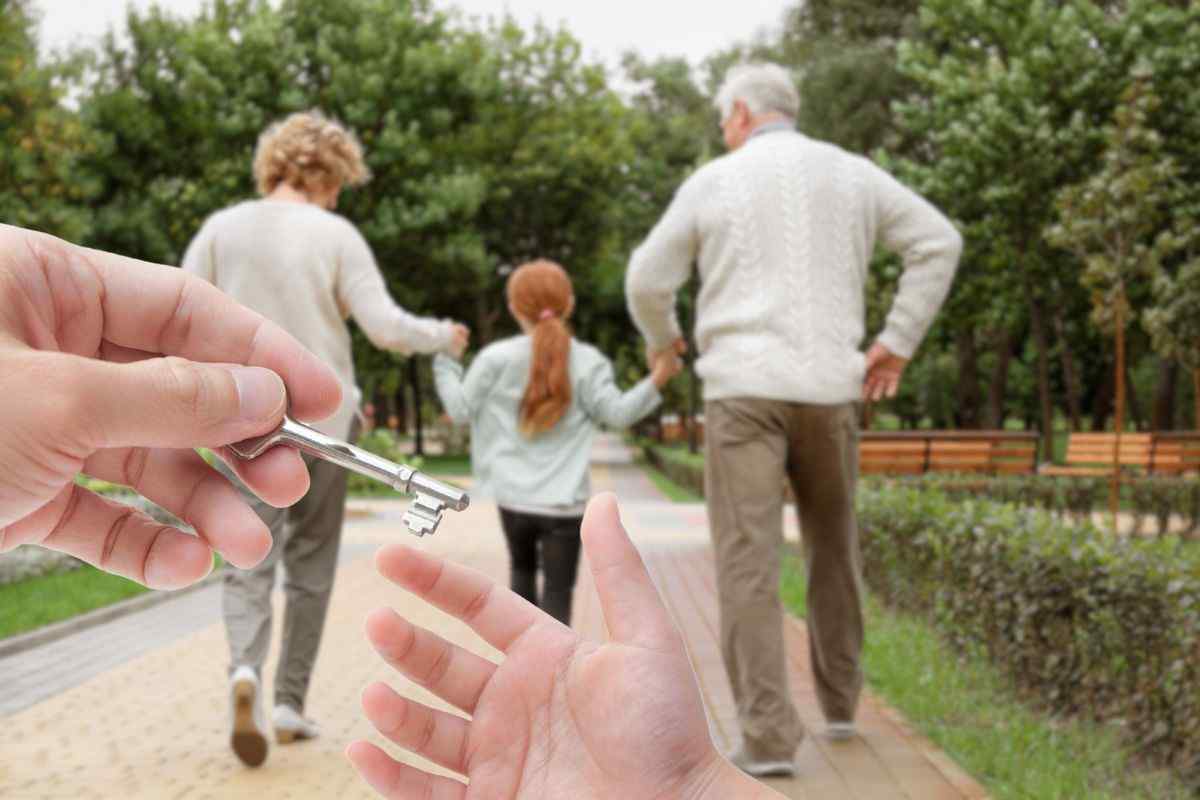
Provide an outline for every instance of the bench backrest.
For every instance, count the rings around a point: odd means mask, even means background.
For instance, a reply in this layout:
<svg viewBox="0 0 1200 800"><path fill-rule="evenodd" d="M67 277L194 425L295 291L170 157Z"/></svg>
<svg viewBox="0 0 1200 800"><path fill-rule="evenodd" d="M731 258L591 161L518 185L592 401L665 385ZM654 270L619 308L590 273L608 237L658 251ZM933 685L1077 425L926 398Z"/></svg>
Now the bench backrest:
<svg viewBox="0 0 1200 800"><path fill-rule="evenodd" d="M1115 433L1072 433L1069 438L1066 459L1068 465L1101 464L1110 466L1114 464L1114 453ZM1122 465L1149 468L1152 462L1154 445L1152 433L1130 433L1122 435L1116 460Z"/></svg>
<svg viewBox="0 0 1200 800"><path fill-rule="evenodd" d="M945 441L935 440L930 443L929 462L929 471L946 472L990 472L992 468L992 457L993 443L985 440L969 441Z"/></svg>
<svg viewBox="0 0 1200 800"><path fill-rule="evenodd" d="M1176 474L1200 471L1200 432L1193 435L1185 434L1156 434L1154 438L1153 469L1154 473Z"/></svg>
<svg viewBox="0 0 1200 800"><path fill-rule="evenodd" d="M999 440L992 442L991 459L992 470L999 474L1034 474L1037 469L1037 442L1029 440Z"/></svg>
<svg viewBox="0 0 1200 800"><path fill-rule="evenodd" d="M920 474L926 471L927 450L927 442L919 440L888 440L862 440L859 444L859 460L860 474Z"/></svg>

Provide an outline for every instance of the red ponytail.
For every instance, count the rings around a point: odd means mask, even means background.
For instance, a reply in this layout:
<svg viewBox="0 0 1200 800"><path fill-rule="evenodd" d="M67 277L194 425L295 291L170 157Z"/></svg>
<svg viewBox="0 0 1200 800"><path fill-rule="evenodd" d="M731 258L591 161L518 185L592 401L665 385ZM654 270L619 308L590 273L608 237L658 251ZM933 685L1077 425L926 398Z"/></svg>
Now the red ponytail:
<svg viewBox="0 0 1200 800"><path fill-rule="evenodd" d="M520 430L531 437L552 429L564 415L571 402L572 396L569 375L569 357L571 334L565 322L572 309L573 292L570 278L562 267L550 261L540 260L523 265L513 272L508 281L507 288L509 305L519 315L532 323L532 351L529 380L519 411Z"/></svg>

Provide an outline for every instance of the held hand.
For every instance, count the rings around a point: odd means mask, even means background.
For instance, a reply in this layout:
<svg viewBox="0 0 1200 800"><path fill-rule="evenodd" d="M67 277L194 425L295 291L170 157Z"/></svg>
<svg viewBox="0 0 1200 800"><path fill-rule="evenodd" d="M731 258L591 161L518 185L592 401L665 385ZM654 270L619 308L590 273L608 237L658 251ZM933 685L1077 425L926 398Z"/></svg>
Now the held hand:
<svg viewBox="0 0 1200 800"><path fill-rule="evenodd" d="M668 382L682 371L683 364L680 358L671 351L663 351L652 364L651 380L658 389L664 388Z"/></svg>
<svg viewBox="0 0 1200 800"><path fill-rule="evenodd" d="M485 576L405 545L389 545L376 557L379 570L395 584L462 620L506 657L499 665L454 645L387 610L375 611L367 620L368 636L387 663L469 716L470 720L404 699L382 683L366 688L362 707L379 732L394 743L470 779L472 788L483 786L492 798L633 798L666 797L686 799L780 797L740 773L715 751L692 668L680 635L620 521L614 496L604 495L590 502L583 525L584 545L612 641L602 645L580 639L576 633ZM347 754L364 778L386 798L432 797L455 800L467 797L467 785L398 762L374 745L357 741Z"/></svg>
<svg viewBox="0 0 1200 800"><path fill-rule="evenodd" d="M466 326L460 323L453 323L453 333L449 352L452 357L457 360L461 360L469 343L470 337L470 329Z"/></svg>
<svg viewBox="0 0 1200 800"><path fill-rule="evenodd" d="M664 349L654 349L648 345L646 348L646 363L652 368L661 356L665 354L671 354L681 358L688 352L688 346L686 340L682 337L677 339Z"/></svg>
<svg viewBox="0 0 1200 800"><path fill-rule="evenodd" d="M334 375L280 328L234 302L212 286L178 270L72 246L49 236L0 225L0 482L0 552L33 543L67 553L155 588L178 588L202 578L211 568L213 549L240 568L257 564L271 548L269 532L232 486L191 449L198 446L217 448L270 430L283 417L286 385L293 413L302 418L323 418L339 407L341 389ZM268 502L283 506L294 502L307 491L308 477L301 458L291 449L279 448L253 462L230 460L246 483ZM74 485L78 472L131 487L192 525L200 536L193 537Z"/></svg>
<svg viewBox="0 0 1200 800"><path fill-rule="evenodd" d="M863 400L869 402L877 402L882 399L894 397L898 391L901 379L909 360L893 354L881 344L875 343L868 351L866 359L866 372L863 391Z"/></svg>

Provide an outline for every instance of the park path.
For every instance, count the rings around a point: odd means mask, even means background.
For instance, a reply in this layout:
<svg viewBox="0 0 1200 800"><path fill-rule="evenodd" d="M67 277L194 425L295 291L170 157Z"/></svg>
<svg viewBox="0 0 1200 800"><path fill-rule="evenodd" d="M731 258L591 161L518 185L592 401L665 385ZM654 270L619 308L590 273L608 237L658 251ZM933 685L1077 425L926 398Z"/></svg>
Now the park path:
<svg viewBox="0 0 1200 800"><path fill-rule="evenodd" d="M234 799L371 798L341 754L348 740L363 737L379 740L359 713L358 694L368 682L385 679L410 696L437 705L437 700L390 673L362 636L362 620L372 608L387 604L419 623L484 654L491 650L462 624L412 600L375 574L368 554L398 537L404 502L354 500L344 535L343 556L308 710L323 725L323 738L289 747L273 747L267 764L259 770L243 769L227 748L225 671L227 651L219 616L219 594L208 589L0 661L0 778L0 798ZM715 580L703 506L666 503L616 439L605 437L596 444L594 488L619 492L623 516L685 636L707 706L714 738L722 750L736 746L739 731L717 646ZM986 797L979 786L869 693L860 716L861 739L835 744L811 736L800 749L798 778L770 783L789 798L948 800ZM507 568L495 507L478 502L421 546L502 578ZM815 731L822 729L808 668L804 625L796 620L787 629L794 694L806 724ZM581 570L574 625L587 636L603 638L603 623L586 567ZM266 671L268 698L274 663Z"/></svg>

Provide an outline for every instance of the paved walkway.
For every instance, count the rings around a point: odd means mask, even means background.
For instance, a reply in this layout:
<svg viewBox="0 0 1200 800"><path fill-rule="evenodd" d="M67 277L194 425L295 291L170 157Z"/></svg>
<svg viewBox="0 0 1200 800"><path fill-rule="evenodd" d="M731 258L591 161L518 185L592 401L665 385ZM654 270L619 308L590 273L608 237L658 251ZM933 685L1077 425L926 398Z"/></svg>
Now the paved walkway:
<svg viewBox="0 0 1200 800"><path fill-rule="evenodd" d="M215 606L200 593L153 609L181 621L178 626L128 618L17 657L39 660L51 697L27 697L23 710L0 715L0 798L222 798L368 798L372 796L341 756L346 743L357 736L377 739L358 709L360 689L372 680L387 680L418 700L437 702L389 672L361 635L366 612L386 603L421 624L486 654L488 648L463 625L417 603L376 575L366 554L400 535L403 502L355 502L356 514L347 525L344 557L330 610L329 622L310 696L309 712L323 724L324 736L316 741L272 749L267 765L255 771L242 768L228 750L226 726L226 644ZM625 498L622 513L687 639L719 748L736 745L737 727L716 644L715 584L703 507L654 501L655 490L614 441L605 439L597 449L596 489L618 489ZM789 797L931 800L986 797L980 788L869 695L863 705L861 740L837 745L812 737L800 749L801 777L772 784ZM479 502L421 546L503 577L506 559L494 508ZM805 632L800 622L788 626L794 689L804 720L816 731L821 725L807 667ZM584 568L578 590L575 625L588 636L604 635L595 592ZM15 684L15 659L0 660L0 685L8 697ZM268 694L274 664L267 665Z"/></svg>

